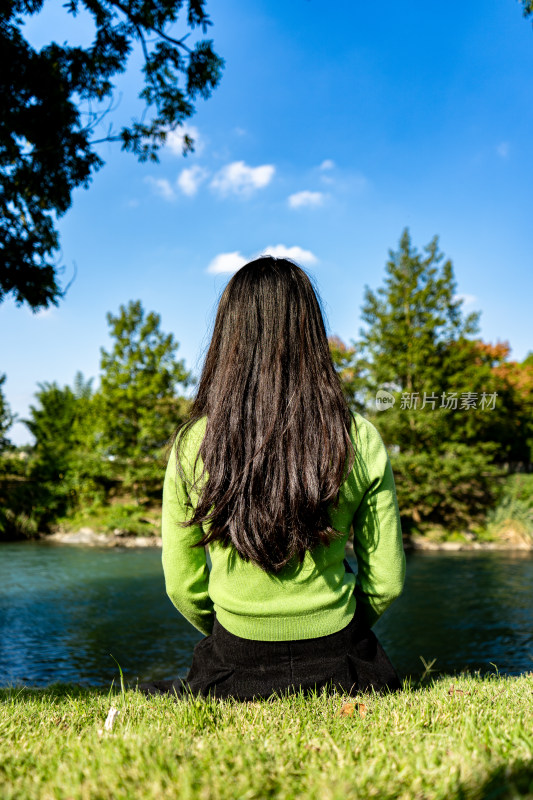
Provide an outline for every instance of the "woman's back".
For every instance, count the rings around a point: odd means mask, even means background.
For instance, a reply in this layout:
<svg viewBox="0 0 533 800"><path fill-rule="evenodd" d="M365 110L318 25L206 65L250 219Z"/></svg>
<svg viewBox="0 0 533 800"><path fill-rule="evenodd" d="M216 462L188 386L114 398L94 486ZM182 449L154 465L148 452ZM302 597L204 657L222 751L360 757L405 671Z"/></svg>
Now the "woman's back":
<svg viewBox="0 0 533 800"><path fill-rule="evenodd" d="M200 544L231 543L244 559L250 559L267 572L276 573L296 555L301 562L307 551L332 539L328 509L353 463L355 453L350 434L352 419L331 357L319 303L308 276L296 265L284 259L261 258L241 268L228 283L219 302L214 329L188 423L177 432L177 467L181 470L181 445L191 426L207 418L199 450L207 476L196 498L190 524L209 525Z"/></svg>
<svg viewBox="0 0 533 800"><path fill-rule="evenodd" d="M333 365L318 300L307 274L289 260L264 257L242 267L227 284L219 304L214 330L189 420L177 433L166 472L163 501L163 562L167 592L177 608L206 638L196 646L186 685L193 691L245 698L295 686L324 686L331 682L340 688L399 686L397 676L369 628L402 590L405 570L399 515L390 461L379 434L366 419L350 413ZM345 566L345 547L352 527L358 566L357 577ZM210 550L211 573L207 566L206 545Z"/></svg>
<svg viewBox="0 0 533 800"><path fill-rule="evenodd" d="M393 478L386 450L375 427L359 415L355 415L351 433L357 456L351 471L340 488L337 506L329 508L331 526L336 533L329 545L320 544L306 553L302 564L295 557L276 574L268 573L249 560L244 560L231 545L224 546L216 540L208 546L212 565L210 576L206 576L205 553L192 546L200 540L205 531L199 525L179 530L180 525L190 516L187 501L194 507L198 494L190 489L202 471L202 462L196 459L205 431L206 419L198 420L189 432L181 450L183 477L177 472L174 457L170 458L165 482L163 516L163 560L168 594L176 606L191 623L206 634L211 633L213 610L221 624L232 633L243 638L265 641L303 639L329 635L347 626L354 615L357 595L369 625L373 623L402 590L405 564ZM352 525L354 532L354 547L359 565L355 595L355 576L344 568L345 549ZM204 593L208 579L208 596Z"/></svg>

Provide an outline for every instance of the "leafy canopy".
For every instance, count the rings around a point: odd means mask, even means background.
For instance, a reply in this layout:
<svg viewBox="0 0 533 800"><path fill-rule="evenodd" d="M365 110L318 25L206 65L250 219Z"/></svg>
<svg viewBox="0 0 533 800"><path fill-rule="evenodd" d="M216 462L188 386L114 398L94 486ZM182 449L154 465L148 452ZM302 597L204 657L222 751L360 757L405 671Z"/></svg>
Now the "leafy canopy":
<svg viewBox="0 0 533 800"><path fill-rule="evenodd" d="M68 0L64 6L71 15L89 14L94 24L94 40L88 48L53 42L38 51L23 37L24 18L42 11L44 0L5 0L0 6L0 172L0 302L10 293L18 304L27 303L33 310L55 304L65 294L58 282L59 265L54 255L60 246L55 221L70 208L74 188L89 185L93 173L104 164L96 146L103 141L117 141L140 160L156 160L167 135L194 113L194 102L198 96L207 98L219 82L224 61L213 51L212 40L202 40L189 47L187 34L175 39L169 32L185 4L184 0ZM139 93L144 109L140 117L115 131L112 124L102 137L97 134L113 105L114 78L124 71L134 47L142 49L144 85ZM191 32L200 27L204 35L211 22L205 10L206 0L187 0L186 23ZM183 143L184 154L193 149L193 140L185 135Z"/></svg>

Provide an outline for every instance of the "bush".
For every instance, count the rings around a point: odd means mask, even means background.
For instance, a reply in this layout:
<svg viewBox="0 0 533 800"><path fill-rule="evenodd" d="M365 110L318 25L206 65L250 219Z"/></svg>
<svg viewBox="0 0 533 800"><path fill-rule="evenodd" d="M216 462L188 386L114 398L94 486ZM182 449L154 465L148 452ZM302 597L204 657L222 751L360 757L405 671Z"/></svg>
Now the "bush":
<svg viewBox="0 0 533 800"><path fill-rule="evenodd" d="M509 477L504 481L498 503L487 515L487 528L489 532L497 536L513 533L519 538L528 539L533 539L533 474L516 474Z"/></svg>
<svg viewBox="0 0 533 800"><path fill-rule="evenodd" d="M24 539L32 539L38 537L38 524L33 516L22 513L17 513L9 509L0 509L0 541L12 541Z"/></svg>

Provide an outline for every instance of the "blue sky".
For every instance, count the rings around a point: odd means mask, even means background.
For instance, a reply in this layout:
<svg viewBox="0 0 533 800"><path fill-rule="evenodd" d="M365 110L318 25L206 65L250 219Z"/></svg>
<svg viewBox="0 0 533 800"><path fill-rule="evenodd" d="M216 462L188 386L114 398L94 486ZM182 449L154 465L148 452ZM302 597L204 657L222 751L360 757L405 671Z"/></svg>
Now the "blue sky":
<svg viewBox="0 0 533 800"><path fill-rule="evenodd" d="M198 374L218 296L234 267L265 250L292 255L314 277L324 303L330 331L347 341L357 338L365 284L375 289L382 283L388 250L396 247L404 226L409 226L414 244L421 249L437 233L442 251L453 260L459 293L465 296L465 311L481 310L481 336L487 341L509 341L513 358L522 359L533 347L530 318L533 295L533 256L531 131L533 127L533 31L516 0L380 3L314 0L229 0L207 4L214 24L209 33L226 64L221 84L208 101L200 101L189 125L197 139L196 153L182 158L177 137L170 140L158 165L140 163L111 144L100 150L106 163L88 190L76 190L71 210L60 221L64 282L77 275L60 307L36 314L7 300L0 307L3 346L0 370L8 375L4 391L12 410L24 418L39 381L71 384L76 371L98 377L100 348L109 344L106 314L133 299L141 299L145 308L161 313L163 330L173 332L180 343L179 355ZM52 39L88 42L92 31L84 18L70 19L59 5L50 2L27 25L28 36L38 47ZM127 73L119 81L118 123L138 108L139 58L134 55ZM9 435L17 444L31 440L23 424L16 424Z"/></svg>

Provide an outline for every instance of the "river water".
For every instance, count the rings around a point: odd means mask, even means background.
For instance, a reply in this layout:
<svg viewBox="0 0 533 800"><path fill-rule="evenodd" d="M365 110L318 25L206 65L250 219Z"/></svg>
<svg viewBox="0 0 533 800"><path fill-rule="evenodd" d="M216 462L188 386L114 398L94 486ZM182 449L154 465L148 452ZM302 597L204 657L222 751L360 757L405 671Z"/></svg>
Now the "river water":
<svg viewBox="0 0 533 800"><path fill-rule="evenodd" d="M127 681L169 678L186 675L194 645L203 637L174 610L164 591L160 550L115 550L54 545L45 543L17 543L0 545L0 686L19 684L43 686L55 681L70 681L82 684L107 686L118 679L117 659ZM408 555L405 592L374 628L400 675L419 675L423 670L421 656L428 662L435 659L434 670L454 673L464 669L515 674L533 671L533 554L491 552L475 553L420 553Z"/></svg>

